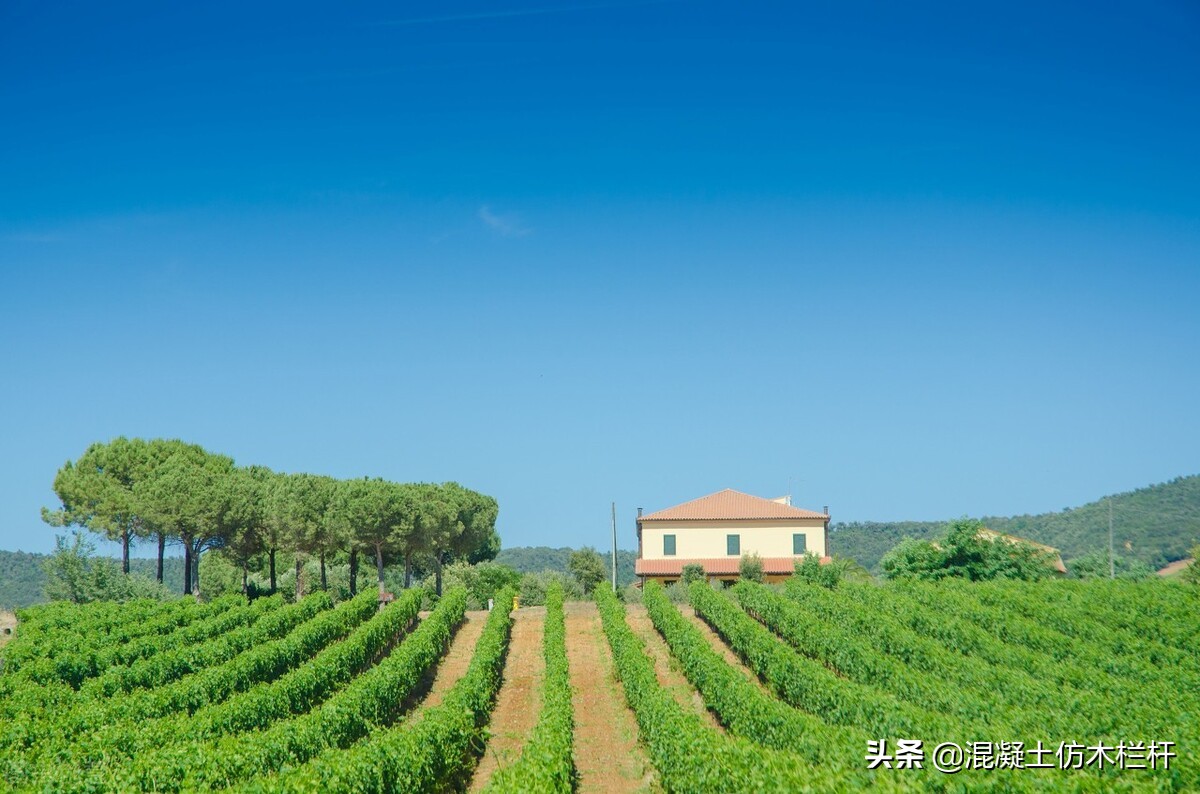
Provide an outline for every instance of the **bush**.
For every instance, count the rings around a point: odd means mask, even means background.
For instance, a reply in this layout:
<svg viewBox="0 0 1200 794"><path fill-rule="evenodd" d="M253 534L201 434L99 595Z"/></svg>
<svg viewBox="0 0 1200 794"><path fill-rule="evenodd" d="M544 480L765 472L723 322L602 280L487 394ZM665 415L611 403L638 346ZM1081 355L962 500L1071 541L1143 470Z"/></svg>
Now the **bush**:
<svg viewBox="0 0 1200 794"><path fill-rule="evenodd" d="M583 592L579 582L573 577L569 577L557 572L549 571L544 571L536 574L528 573L521 577L519 584L519 596L522 606L540 606L545 604L547 590L552 582L558 582L563 588L565 601L577 601L583 599Z"/></svg>
<svg viewBox="0 0 1200 794"><path fill-rule="evenodd" d="M75 531L70 541L64 536L56 536L56 551L42 563L48 577L44 592L48 600L63 600L81 603L104 600L122 602L137 599L166 600L173 597L171 591L157 581L138 576L124 574L115 560L93 556L96 547L79 531Z"/></svg>
<svg viewBox="0 0 1200 794"><path fill-rule="evenodd" d="M688 603L688 597L687 586L680 582L668 585L663 588L666 596L672 602L678 604Z"/></svg>
<svg viewBox="0 0 1200 794"><path fill-rule="evenodd" d="M1074 559L1068 567L1071 578L1080 579L1110 578L1109 551L1097 549ZM1156 573L1148 564L1138 559L1114 555L1112 560L1116 578L1139 581L1149 578Z"/></svg>
<svg viewBox="0 0 1200 794"><path fill-rule="evenodd" d="M586 547L580 550L572 552L568 562L568 570L579 582L585 595L590 594L598 584L605 580L607 574L603 558L593 547Z"/></svg>
<svg viewBox="0 0 1200 794"><path fill-rule="evenodd" d="M764 579L762 558L756 553L752 553L743 555L739 563L739 576L741 580L762 583Z"/></svg>
<svg viewBox="0 0 1200 794"><path fill-rule="evenodd" d="M482 562L474 565L464 561L458 561L444 567L443 572L443 591L456 586L462 586L467 590L468 596L467 610L485 610L489 599L495 599L497 593L504 588L516 587L521 580L520 574L508 566L490 561ZM420 583L431 595L435 592L435 578L431 574Z"/></svg>
<svg viewBox="0 0 1200 794"><path fill-rule="evenodd" d="M681 582L685 587L695 581L705 581L707 577L703 566L699 563L688 563L682 568Z"/></svg>
<svg viewBox="0 0 1200 794"><path fill-rule="evenodd" d="M886 554L880 561L880 567L888 579L909 578L935 580L954 577L977 581L1003 578L1027 580L1043 579L1053 574L1052 561L1047 553L1030 544L999 539L990 540L979 535L984 526L979 520L962 518L951 523L944 538L936 542L907 538Z"/></svg>
<svg viewBox="0 0 1200 794"><path fill-rule="evenodd" d="M848 558L836 557L822 566L819 558L811 553L806 553L803 559L795 562L794 575L796 580L833 589L844 579L870 580L870 574L853 560Z"/></svg>

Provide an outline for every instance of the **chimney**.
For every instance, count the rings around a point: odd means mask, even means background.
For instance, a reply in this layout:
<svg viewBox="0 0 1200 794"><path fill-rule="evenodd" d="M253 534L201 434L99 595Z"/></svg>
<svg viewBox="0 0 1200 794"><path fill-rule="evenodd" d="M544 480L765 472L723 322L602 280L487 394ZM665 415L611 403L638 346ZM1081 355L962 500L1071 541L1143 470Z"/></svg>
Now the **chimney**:
<svg viewBox="0 0 1200 794"><path fill-rule="evenodd" d="M637 514L638 518L641 518L643 513L643 508L638 506L637 510Z"/></svg>

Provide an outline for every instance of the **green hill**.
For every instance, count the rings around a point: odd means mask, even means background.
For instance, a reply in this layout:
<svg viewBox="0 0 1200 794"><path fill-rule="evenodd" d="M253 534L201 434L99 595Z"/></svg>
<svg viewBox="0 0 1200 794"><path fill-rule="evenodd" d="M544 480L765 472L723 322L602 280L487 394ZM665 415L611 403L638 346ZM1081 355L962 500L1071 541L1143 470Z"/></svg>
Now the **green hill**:
<svg viewBox="0 0 1200 794"><path fill-rule="evenodd" d="M1118 554L1139 559L1158 569L1173 561L1186 558L1190 548L1200 542L1200 476L1188 476L1111 497L1115 545ZM1101 499L1080 507L1052 513L1006 517L982 517L982 522L994 529L1060 548L1065 562L1096 549L1108 549L1108 500ZM939 537L945 530L945 522L858 522L833 524L829 540L832 553L851 557L874 572L882 555L905 537L924 539Z"/></svg>

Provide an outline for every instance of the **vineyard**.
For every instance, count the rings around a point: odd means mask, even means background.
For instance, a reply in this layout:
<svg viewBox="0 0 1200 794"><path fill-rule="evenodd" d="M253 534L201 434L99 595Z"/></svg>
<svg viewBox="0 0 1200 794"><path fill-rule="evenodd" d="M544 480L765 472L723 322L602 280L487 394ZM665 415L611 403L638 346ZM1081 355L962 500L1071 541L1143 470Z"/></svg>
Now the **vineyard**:
<svg viewBox="0 0 1200 794"><path fill-rule="evenodd" d="M280 598L47 605L21 611L18 635L3 649L0 679L0 781L12 789L68 791L654 791L1039 790L1062 791L1186 791L1200 789L1195 749L1200 743L1200 599L1194 589L1162 582L841 584L833 590L794 581L778 589L743 581L727 591L693 583L682 606L652 582L635 605L600 587L593 603L564 605L561 588L551 588L545 607L468 613L466 591L449 589L430 612L420 612L423 591L409 590L381 610L373 592L336 604L323 592L287 604ZM965 752L954 765L934 749L954 745Z"/></svg>

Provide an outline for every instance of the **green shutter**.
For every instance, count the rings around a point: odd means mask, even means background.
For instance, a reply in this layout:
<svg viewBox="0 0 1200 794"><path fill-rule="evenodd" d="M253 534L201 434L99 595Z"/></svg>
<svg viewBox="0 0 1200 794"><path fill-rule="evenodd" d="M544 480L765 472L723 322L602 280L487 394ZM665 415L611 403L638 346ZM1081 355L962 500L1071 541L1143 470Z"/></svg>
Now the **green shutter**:
<svg viewBox="0 0 1200 794"><path fill-rule="evenodd" d="M676 536L672 534L663 535L663 552L665 556L674 556L676 553Z"/></svg>
<svg viewBox="0 0 1200 794"><path fill-rule="evenodd" d="M802 533L793 534L793 555L803 555L806 551L806 535Z"/></svg>
<svg viewBox="0 0 1200 794"><path fill-rule="evenodd" d="M732 534L727 536L727 555L740 555L740 535Z"/></svg>

